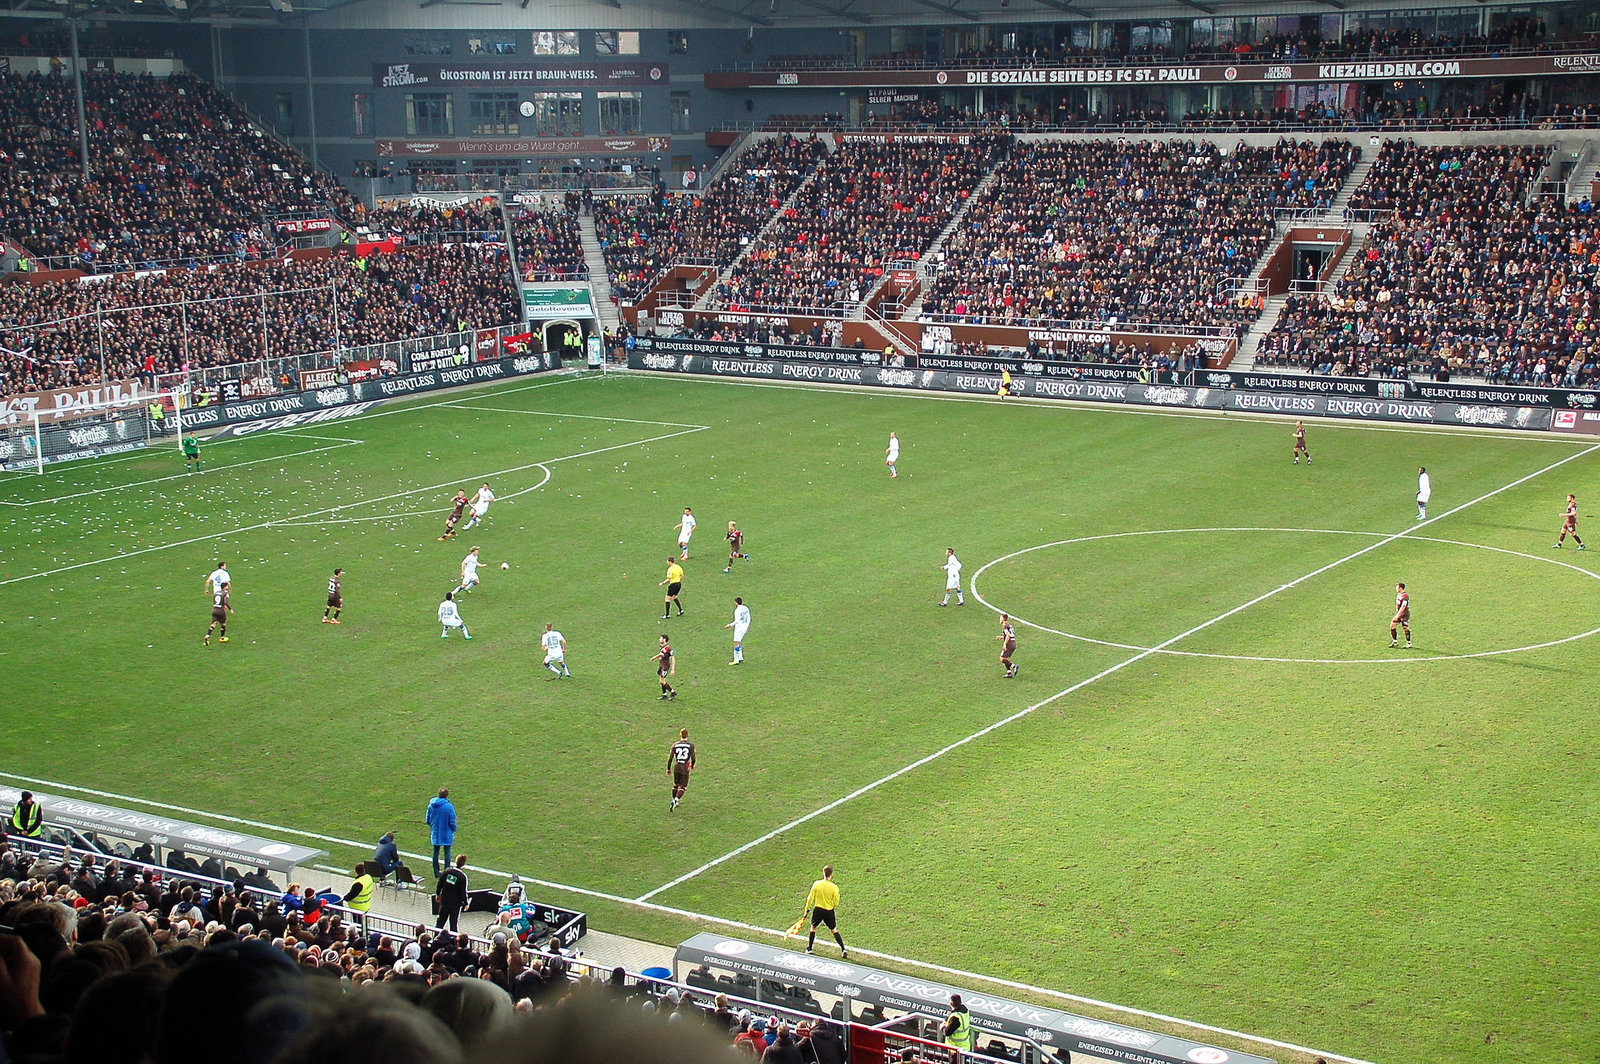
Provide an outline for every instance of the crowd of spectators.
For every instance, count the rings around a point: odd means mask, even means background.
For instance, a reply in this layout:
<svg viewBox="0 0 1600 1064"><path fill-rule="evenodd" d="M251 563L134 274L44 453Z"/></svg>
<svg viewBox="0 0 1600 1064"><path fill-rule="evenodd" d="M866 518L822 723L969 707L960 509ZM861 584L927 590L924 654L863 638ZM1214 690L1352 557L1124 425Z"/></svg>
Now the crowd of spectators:
<svg viewBox="0 0 1600 1064"><path fill-rule="evenodd" d="M825 149L817 140L789 136L764 139L748 149L708 188L701 193L669 194L660 186L652 196L603 196L594 201L595 226L615 295L622 304L635 302L675 260L692 259L721 266L733 261L802 182Z"/></svg>
<svg viewBox="0 0 1600 1064"><path fill-rule="evenodd" d="M352 236L356 242L379 241L395 237L407 245L455 243L504 243L506 239L505 221L497 198L492 196L466 203L437 203L426 199L380 206L371 210L358 209L352 213Z"/></svg>
<svg viewBox="0 0 1600 1064"><path fill-rule="evenodd" d="M71 282L0 287L0 394L12 394L205 367L239 363L499 325L517 321L518 311L504 245L453 244L406 247L391 254L339 254L328 258L241 266L196 267L141 276L123 275L92 283Z"/></svg>
<svg viewBox="0 0 1600 1064"><path fill-rule="evenodd" d="M825 159L792 205L783 210L773 227L717 288L716 303L731 310L790 307L821 308L860 303L891 261L919 259L1009 147L1009 138L979 135L966 143L847 142Z"/></svg>
<svg viewBox="0 0 1600 1064"><path fill-rule="evenodd" d="M1530 128L1551 129L1593 126L1600 113L1593 104L1561 102L1520 93L1482 93L1482 99L1430 104L1423 98L1374 98L1353 106L1321 101L1253 107L1196 107L1176 117L1161 103L1091 109L1066 100L1057 105L1012 106L1004 104L981 111L928 98L896 105L887 112L869 111L860 119L862 132L1057 132L1102 131L1214 133L1383 130L1396 131L1435 129L1499 129L1511 122ZM786 121L804 116L772 116L762 128L796 128Z"/></svg>
<svg viewBox="0 0 1600 1064"><path fill-rule="evenodd" d="M1239 146L1229 153L1209 142L1027 142L1000 165L997 179L945 245L945 260L923 303L923 319L996 324L1058 320L1169 322L1243 329L1258 314L1258 306L1231 297L1222 286L1227 279L1247 277L1274 232L1274 210L1286 207L1327 207L1352 169L1358 153L1348 141L1280 141L1272 147Z"/></svg>
<svg viewBox="0 0 1600 1064"><path fill-rule="evenodd" d="M879 69L947 67L953 62L962 65L1031 67L1059 65L1103 65L1145 61L1295 62L1343 58L1386 58L1408 56L1476 54L1500 55L1541 51L1561 42L1552 41L1543 19L1525 14L1491 29L1490 34L1431 34L1417 28L1361 29L1326 38L1312 29L1286 34L1266 34L1254 40L1181 46L1153 34L1118 36L1100 47L1075 42L1065 34L1053 44L1037 40L1006 44L993 37L978 46L960 49L952 59L911 51L873 54L861 65L841 54L775 55L760 63L757 69L851 69L860 66Z"/></svg>
<svg viewBox="0 0 1600 1064"><path fill-rule="evenodd" d="M329 1061L402 1060L418 1064L512 1061L629 1060L641 1064L679 1064L754 1056L769 1064L844 1064L845 1050L839 1026L820 1017L797 1024L732 1004L726 994L669 988L583 965L557 946L525 951L510 932L495 932L487 940L417 927L405 935L367 931L336 909L337 893L234 883L223 885L173 872L133 871L116 860L24 855L0 842L0 1058L41 1064L178 1063L200 1060L249 1061L261 1064L325 1064Z"/></svg>
<svg viewBox="0 0 1600 1064"><path fill-rule="evenodd" d="M1351 269L1328 296L1293 296L1257 353L1258 365L1299 367L1325 373L1404 376L1417 373L1471 375L1507 384L1593 386L1600 349L1594 323L1600 311L1600 222L1587 199L1568 205L1553 197L1531 197L1531 184L1550 157L1546 146L1420 146L1408 141L1389 141L1352 203L1381 213Z"/></svg>
<svg viewBox="0 0 1600 1064"><path fill-rule="evenodd" d="M310 168L302 157L255 126L235 102L192 75L176 74L166 78L106 73L84 75L90 178L82 173L72 81L59 75L0 75L0 224L33 255L70 256L78 267L102 271L226 257L246 258L263 253L258 227L264 216L297 212L343 215L355 213L356 202L336 180Z"/></svg>
<svg viewBox="0 0 1600 1064"><path fill-rule="evenodd" d="M516 259L522 278L528 281L587 278L588 270L582 247L578 218L580 203L577 193L568 193L560 209L540 208L524 205L508 205Z"/></svg>

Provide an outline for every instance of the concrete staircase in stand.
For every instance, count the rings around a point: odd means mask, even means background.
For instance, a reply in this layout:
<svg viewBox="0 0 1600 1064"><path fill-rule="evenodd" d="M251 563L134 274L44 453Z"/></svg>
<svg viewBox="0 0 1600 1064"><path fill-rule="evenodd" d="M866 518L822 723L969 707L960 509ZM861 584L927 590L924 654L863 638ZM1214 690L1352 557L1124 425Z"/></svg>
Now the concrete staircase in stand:
<svg viewBox="0 0 1600 1064"><path fill-rule="evenodd" d="M1239 342L1237 352L1228 368L1232 370L1247 371L1253 369L1255 358L1261 339L1271 331L1288 299L1288 295L1275 295L1265 298L1262 312Z"/></svg>
<svg viewBox="0 0 1600 1064"><path fill-rule="evenodd" d="M1586 196L1591 196L1591 190L1595 181L1600 178L1600 150L1594 150L1586 161L1580 166L1570 182L1569 187L1574 198L1580 199Z"/></svg>
<svg viewBox="0 0 1600 1064"><path fill-rule="evenodd" d="M788 211L814 180L818 168L816 164L802 181L733 260L725 267L719 271L715 282L708 287L696 301L693 309L697 311L709 310L716 297L717 288L731 278L734 272L747 258L751 252L764 241Z"/></svg>
<svg viewBox="0 0 1600 1064"><path fill-rule="evenodd" d="M962 223L974 203L982 196L986 195L997 179L999 169L993 169L973 189L959 209L954 213L947 224L919 256L919 264L932 261L950 237ZM862 302L852 311L851 318L858 321L865 320L867 307L882 286L890 281L891 273L886 269L883 275L866 295ZM920 290L916 301L905 313L905 320L914 320L921 307L923 294Z"/></svg>
<svg viewBox="0 0 1600 1064"><path fill-rule="evenodd" d="M584 213L579 216L579 227L584 258L589 271L590 285L598 318L603 330L615 331L619 327L620 317L612 291L607 270L592 214Z"/></svg>
<svg viewBox="0 0 1600 1064"><path fill-rule="evenodd" d="M1321 224L1342 224L1345 210L1356 192L1365 181L1377 157L1379 149L1358 144L1358 150L1361 155L1338 193L1320 219Z"/></svg>
<svg viewBox="0 0 1600 1064"><path fill-rule="evenodd" d="M1246 372L1253 368L1260 342L1276 325L1289 297L1285 294L1270 296L1264 302L1263 311L1240 341L1238 350L1229 368ZM1354 223L1349 226L1352 238L1349 246L1330 274L1325 291L1331 291L1359 260L1371 228L1369 223Z"/></svg>

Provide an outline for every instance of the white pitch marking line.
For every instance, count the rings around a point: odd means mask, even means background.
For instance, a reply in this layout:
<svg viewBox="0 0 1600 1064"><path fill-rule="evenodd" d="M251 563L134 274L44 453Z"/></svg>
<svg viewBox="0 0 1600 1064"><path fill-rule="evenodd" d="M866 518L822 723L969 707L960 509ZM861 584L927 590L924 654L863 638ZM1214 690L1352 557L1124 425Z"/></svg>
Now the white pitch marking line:
<svg viewBox="0 0 1600 1064"><path fill-rule="evenodd" d="M984 982L1132 1016L1174 1024L1178 1026L1350 1064L1368 1064L1372 1062L1234 1030L1007 979L854 946L852 952L960 978ZM370 848L368 844L317 833L125 795L0 771L0 776L36 787L70 791L215 820L220 822L272 831L363 850ZM787 939L785 932L740 921L519 874L521 882L665 914L707 922L728 928ZM469 864L468 870L509 880L513 873ZM400 850L402 855L418 861L430 861L430 854Z"/></svg>
<svg viewBox="0 0 1600 1064"><path fill-rule="evenodd" d="M552 411L467 405L475 401L469 398L457 401L449 405L461 410L544 416L558 418L569 418L666 427L707 429L709 426L663 421L624 418L596 415L587 415Z"/></svg>
<svg viewBox="0 0 1600 1064"><path fill-rule="evenodd" d="M88 468L99 469L112 464L149 458L168 449L166 445L176 441L163 441L163 447L150 447L124 455L94 460ZM272 434L295 438L317 440L350 444L360 444L366 441L341 437L315 435L286 429ZM28 507L76 497L75 494L20 502L0 500L0 506ZM216 442L206 441L208 446L215 447L255 438L243 436L232 436ZM23 479L38 482L37 474L23 474L6 474L0 483ZM155 481L146 480L96 490L105 491L145 485L169 478L159 478ZM229 468L233 466L219 466L215 469Z"/></svg>
<svg viewBox="0 0 1600 1064"><path fill-rule="evenodd" d="M176 474L123 484L111 485L60 496L56 496L27 502L4 502L0 504L22 508L28 508L47 505L52 506L63 502L110 492L154 485L188 478L190 473ZM359 440L348 440L339 443L281 455L271 456L212 467L211 471L216 472L326 452L364 443Z"/></svg>
<svg viewBox="0 0 1600 1064"><path fill-rule="evenodd" d="M1001 400L993 396L939 393L917 389L903 390L822 382L785 383L704 376L666 371L626 370L617 372L641 379L678 380L733 387L764 388L941 402L1017 406L1038 410L1115 412L1138 416L1268 424L1280 424L1297 417L1293 414L1280 415L1222 410L1212 412L1149 408L1111 402L1086 400L1062 401L1020 396ZM1318 420L1317 425L1328 429L1429 435L1584 446L1588 441L1552 432L1510 429L1495 432L1448 428L1424 428L1330 417Z"/></svg>
<svg viewBox="0 0 1600 1064"><path fill-rule="evenodd" d="M1395 541L1412 536L1418 531L1580 458L1600 451L1600 444L1594 444L1432 518L1421 521L1253 598L1156 645L1145 649L1047 698L1035 703L828 803L722 855L640 896L638 900L646 901L767 842L946 755L1067 696L1273 597Z"/></svg>
<svg viewBox="0 0 1600 1064"><path fill-rule="evenodd" d="M1165 655L1223 660L1291 664L1331 665L1408 664L1501 656L1548 648L1600 635L1600 626L1562 638L1523 646L1460 654L1358 659L1296 658L1189 651L1167 648L1159 652ZM969 588L977 601L996 614L1004 612L984 598L977 588L978 578L992 566L1037 550L1084 542L1128 537L1229 532L1270 532L1381 537L1385 533L1350 530L1255 527L1216 527L1212 528L1145 530L1089 536L1036 545L992 560L974 572ZM1565 568L1599 581L1600 574L1560 559L1540 556L1505 548L1433 537L1417 536L1414 541L1457 546L1500 553ZM1006 613L1012 621L1033 629L1072 640L1111 648L1135 651L1154 649L1138 645L1099 639L1042 625L1012 613Z"/></svg>
<svg viewBox="0 0 1600 1064"><path fill-rule="evenodd" d="M0 587L59 574L95 565L124 560L146 554L303 521L310 518L442 489L469 480L504 476L549 464L593 456L615 450L657 442L705 430L697 427L639 440L617 444L492 472L457 478L439 484L407 490L338 506L324 508L284 518L270 520L225 531L157 545L60 567L0 580Z"/></svg>
<svg viewBox="0 0 1600 1064"><path fill-rule="evenodd" d="M396 513L364 517L333 519L310 519L302 521L283 522L285 527L303 527L370 522L403 520L419 516L437 515L448 508L434 508L436 509L404 511ZM536 484L509 494L495 497L497 502L507 501L538 490L545 486L553 476L549 467L539 463L536 467L544 470L544 477Z"/></svg>
<svg viewBox="0 0 1600 1064"><path fill-rule="evenodd" d="M429 403L393 405L354 417L337 419L341 425L374 418L451 406L464 401L459 397ZM509 395L539 388L549 387L587 378L584 374L557 371L557 379L547 379L517 387L492 390L493 395ZM280 430L274 430L267 435L290 435L316 439L329 439L347 442L366 442L362 441L347 441L339 437L322 437L300 432L293 425ZM101 459L94 463L95 469L110 464L145 457L143 452L122 457ZM0 501L0 505L27 507L40 504L37 502L24 502L20 503ZM470 391L487 385L491 389L500 382L482 382L467 387ZM234 436L212 445L259 437L252 436L242 437ZM22 479L26 474L16 474L0 479L0 484L12 479Z"/></svg>

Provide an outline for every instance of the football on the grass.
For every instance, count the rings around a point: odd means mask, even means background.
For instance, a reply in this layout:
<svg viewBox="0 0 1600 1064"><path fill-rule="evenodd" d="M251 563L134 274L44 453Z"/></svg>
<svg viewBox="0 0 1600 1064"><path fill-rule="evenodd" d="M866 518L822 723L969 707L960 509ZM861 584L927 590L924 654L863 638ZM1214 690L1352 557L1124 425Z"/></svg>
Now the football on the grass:
<svg viewBox="0 0 1600 1064"><path fill-rule="evenodd" d="M508 562L502 562L501 569L504 570L509 570L510 567Z"/></svg>

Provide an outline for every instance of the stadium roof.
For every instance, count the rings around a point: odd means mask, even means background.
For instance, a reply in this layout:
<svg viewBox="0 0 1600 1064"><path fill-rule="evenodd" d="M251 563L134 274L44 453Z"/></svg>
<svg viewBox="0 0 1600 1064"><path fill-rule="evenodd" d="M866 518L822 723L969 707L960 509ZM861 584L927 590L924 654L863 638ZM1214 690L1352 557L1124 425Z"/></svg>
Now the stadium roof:
<svg viewBox="0 0 1600 1064"><path fill-rule="evenodd" d="M413 29L670 29L771 27L782 29L843 29L897 25L962 26L1000 23L1143 20L1241 14L1312 15L1348 10L1392 10L1404 6L1396 0L1298 0L1277 4L1254 0L0 0L0 16L59 19L73 16L110 21L297 22L309 16L316 26ZM832 50L826 41L795 40L795 52Z"/></svg>

